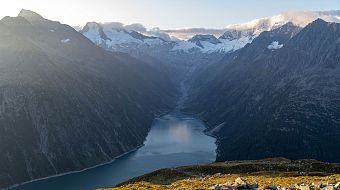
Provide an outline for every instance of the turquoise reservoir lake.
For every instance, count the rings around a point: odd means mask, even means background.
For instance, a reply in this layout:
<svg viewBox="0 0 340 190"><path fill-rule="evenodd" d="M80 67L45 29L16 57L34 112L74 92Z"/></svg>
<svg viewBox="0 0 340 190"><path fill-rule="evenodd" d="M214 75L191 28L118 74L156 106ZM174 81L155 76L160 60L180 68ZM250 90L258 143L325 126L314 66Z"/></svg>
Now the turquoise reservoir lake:
<svg viewBox="0 0 340 190"><path fill-rule="evenodd" d="M42 180L33 182L14 188L16 190L36 190L40 189L57 190L87 190L106 187L112 187L119 183L129 179L161 168L213 162L216 156L215 151L216 150L215 139L204 134L205 127L203 122L191 116L185 115L179 112L173 112L155 120L151 129L146 139L144 146L135 151L125 155L108 164L80 172Z"/></svg>

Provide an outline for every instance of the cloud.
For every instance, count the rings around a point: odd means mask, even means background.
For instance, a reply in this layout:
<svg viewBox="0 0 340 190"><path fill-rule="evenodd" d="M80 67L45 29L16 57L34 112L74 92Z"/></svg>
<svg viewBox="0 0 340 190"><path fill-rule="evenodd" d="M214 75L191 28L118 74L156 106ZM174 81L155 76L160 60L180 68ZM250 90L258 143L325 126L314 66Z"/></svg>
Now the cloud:
<svg viewBox="0 0 340 190"><path fill-rule="evenodd" d="M187 29L182 29L166 30L162 30L162 32L169 34L169 35L179 39L189 39L193 37L194 35L201 34L211 34L217 37L221 36L227 30L223 29L215 29L197 28L189 28Z"/></svg>
<svg viewBox="0 0 340 190"><path fill-rule="evenodd" d="M171 41L172 39L169 34L166 33L162 31L157 27L152 29L147 31L146 34L151 36L155 36L163 39L167 41Z"/></svg>
<svg viewBox="0 0 340 190"><path fill-rule="evenodd" d="M252 20L248 22L236 24L231 24L226 26L226 29L243 30L251 30L255 29L266 30L272 30L270 29L277 27L275 26L280 26L288 22L291 22L298 26L303 27L310 23L318 18L320 18L328 22L340 22L340 11L323 11L319 12L307 11L290 11L280 14L268 17L257 19Z"/></svg>
<svg viewBox="0 0 340 190"><path fill-rule="evenodd" d="M106 22L102 23L98 23L104 28L117 29L124 29L130 31L136 31L142 33L144 33L148 30L141 24L137 23L126 25L120 22ZM78 26L74 26L75 29L77 29L80 27Z"/></svg>
<svg viewBox="0 0 340 190"><path fill-rule="evenodd" d="M320 18L328 22L340 22L340 11L321 11L317 12L309 11L289 11L281 14L263 18L253 20L249 22L236 24L232 24L228 25L224 28L220 29L194 28L172 29L168 29L164 30L157 27L149 29L144 26L143 24L137 23L126 25L120 22L116 22L100 23L104 27L108 27L118 29L123 29L131 31L131 30L136 31L145 35L158 37L163 39L167 41L176 40L174 41L183 40L187 40L198 34L208 34L216 36L214 37L219 37L224 34L228 30L257 30L260 32L267 30L271 30L277 26L280 26L288 22L292 22L297 25L303 27L314 20ZM77 30L81 27L75 26L74 28Z"/></svg>
<svg viewBox="0 0 340 190"><path fill-rule="evenodd" d="M129 30L133 30L138 32L143 33L147 32L147 30L143 25L138 23L133 23L135 24L126 25L122 26L125 28L123 29Z"/></svg>

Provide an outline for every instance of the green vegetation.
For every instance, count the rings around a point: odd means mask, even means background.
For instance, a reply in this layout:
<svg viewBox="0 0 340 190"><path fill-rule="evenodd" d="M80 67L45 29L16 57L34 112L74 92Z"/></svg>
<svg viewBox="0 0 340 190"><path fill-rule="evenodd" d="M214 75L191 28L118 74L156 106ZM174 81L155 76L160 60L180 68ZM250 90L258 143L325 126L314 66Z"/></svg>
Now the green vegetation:
<svg viewBox="0 0 340 190"><path fill-rule="evenodd" d="M256 185L258 189L279 189L284 187L288 188L303 189L296 184L305 184L309 187L313 184L315 189L331 184L335 184L340 181L340 164L335 164L325 163L314 160L301 160L293 161L282 158L269 159L252 161L239 161L216 163L201 165L188 166L169 169L162 169L127 181L109 190L153 189L157 190L180 189L213 189L217 186L221 185L230 186L235 185L235 179L242 180L246 184Z"/></svg>

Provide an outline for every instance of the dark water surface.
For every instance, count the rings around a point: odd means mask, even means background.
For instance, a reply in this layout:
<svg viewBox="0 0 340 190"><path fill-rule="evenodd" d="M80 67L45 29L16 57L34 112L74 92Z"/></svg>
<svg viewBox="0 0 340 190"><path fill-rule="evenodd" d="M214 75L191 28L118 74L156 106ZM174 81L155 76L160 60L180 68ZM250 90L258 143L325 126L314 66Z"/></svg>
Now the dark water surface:
<svg viewBox="0 0 340 190"><path fill-rule="evenodd" d="M161 168L212 162L215 160L215 151L216 147L214 138L207 136L203 133L205 126L201 121L189 116L184 115L178 112L174 112L155 120L151 130L148 135L144 146L134 152L128 154L117 159L112 163L91 169L85 171L47 179L26 184L13 189L18 190L86 190L104 187L112 187L117 184L130 178L144 174Z"/></svg>

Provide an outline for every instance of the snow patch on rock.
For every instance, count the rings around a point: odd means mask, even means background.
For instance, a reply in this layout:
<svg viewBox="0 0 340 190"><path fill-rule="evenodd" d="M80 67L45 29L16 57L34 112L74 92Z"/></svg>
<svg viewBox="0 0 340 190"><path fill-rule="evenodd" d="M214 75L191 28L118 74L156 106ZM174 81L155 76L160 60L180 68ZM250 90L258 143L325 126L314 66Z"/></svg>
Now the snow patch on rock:
<svg viewBox="0 0 340 190"><path fill-rule="evenodd" d="M283 44L279 44L279 42L278 41L274 41L269 45L266 47L271 50L275 50L279 49L283 47Z"/></svg>
<svg viewBox="0 0 340 190"><path fill-rule="evenodd" d="M200 49L201 48L194 43L186 41L178 41L176 45L173 47L172 51L181 50L185 52L189 52L189 50L196 48Z"/></svg>
<svg viewBox="0 0 340 190"><path fill-rule="evenodd" d="M71 40L67 38L68 39L62 39L61 42L63 43L67 43Z"/></svg>

